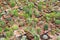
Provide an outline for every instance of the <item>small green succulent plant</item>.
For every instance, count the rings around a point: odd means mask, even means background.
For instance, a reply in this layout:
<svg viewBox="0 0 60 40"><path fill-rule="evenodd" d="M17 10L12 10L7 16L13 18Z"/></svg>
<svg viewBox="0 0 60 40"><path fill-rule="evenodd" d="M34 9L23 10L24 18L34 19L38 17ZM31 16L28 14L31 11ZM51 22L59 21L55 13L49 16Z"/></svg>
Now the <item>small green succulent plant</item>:
<svg viewBox="0 0 60 40"><path fill-rule="evenodd" d="M15 9L11 11L13 15L17 17L18 15L18 11L19 10Z"/></svg>
<svg viewBox="0 0 60 40"><path fill-rule="evenodd" d="M1 33L3 29L0 27L0 33Z"/></svg>
<svg viewBox="0 0 60 40"><path fill-rule="evenodd" d="M55 20L56 25L57 24L60 24L60 20Z"/></svg>
<svg viewBox="0 0 60 40"><path fill-rule="evenodd" d="M0 26L3 27L5 26L5 22L1 20L0 21Z"/></svg>
<svg viewBox="0 0 60 40"><path fill-rule="evenodd" d="M17 30L18 28L18 26L17 25L13 25L12 28L13 30Z"/></svg>
<svg viewBox="0 0 60 40"><path fill-rule="evenodd" d="M44 26L44 30L48 30L48 24L45 24Z"/></svg>
<svg viewBox="0 0 60 40"><path fill-rule="evenodd" d="M10 0L11 7L14 7L16 3L15 4L15 0Z"/></svg>

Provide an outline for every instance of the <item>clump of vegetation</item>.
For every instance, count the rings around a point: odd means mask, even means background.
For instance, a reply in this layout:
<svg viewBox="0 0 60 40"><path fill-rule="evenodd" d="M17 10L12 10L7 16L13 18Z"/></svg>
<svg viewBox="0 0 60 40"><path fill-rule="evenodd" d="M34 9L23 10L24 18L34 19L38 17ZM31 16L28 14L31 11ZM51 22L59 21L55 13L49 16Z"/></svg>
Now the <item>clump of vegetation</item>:
<svg viewBox="0 0 60 40"><path fill-rule="evenodd" d="M8 28L8 26L5 30L5 35L7 40L8 39L12 36L13 36L13 29L12 28Z"/></svg>
<svg viewBox="0 0 60 40"><path fill-rule="evenodd" d="M34 18L33 21L36 22L38 21L38 18Z"/></svg>
<svg viewBox="0 0 60 40"><path fill-rule="evenodd" d="M3 40L9 40L9 38L7 37Z"/></svg>
<svg viewBox="0 0 60 40"><path fill-rule="evenodd" d="M11 28L7 27L3 30L5 31L9 31L10 29Z"/></svg>
<svg viewBox="0 0 60 40"><path fill-rule="evenodd" d="M23 17L24 15L24 18L27 18L25 19L30 18L29 14L24 14L26 13L22 14Z"/></svg>
<svg viewBox="0 0 60 40"><path fill-rule="evenodd" d="M45 17L46 17L46 21L52 20L51 19L50 15L51 16L50 14L46 14Z"/></svg>
<svg viewBox="0 0 60 40"><path fill-rule="evenodd" d="M27 27L26 26L25 31L30 32L33 37L34 35L34 40L40 40L40 37L37 33L37 32L34 27Z"/></svg>
<svg viewBox="0 0 60 40"><path fill-rule="evenodd" d="M2 15L0 12L0 17L1 19Z"/></svg>
<svg viewBox="0 0 60 40"><path fill-rule="evenodd" d="M35 10L34 9L34 14L38 19L40 16L40 15L39 11Z"/></svg>
<svg viewBox="0 0 60 40"><path fill-rule="evenodd" d="M8 21L11 21L12 19L13 18L9 17L5 19Z"/></svg>
<svg viewBox="0 0 60 40"><path fill-rule="evenodd" d="M6 32L6 37L10 37L14 34L13 33L11 30Z"/></svg>
<svg viewBox="0 0 60 40"><path fill-rule="evenodd" d="M50 16L51 18L55 18L56 14L57 13L53 12L49 14L51 15Z"/></svg>
<svg viewBox="0 0 60 40"><path fill-rule="evenodd" d="M2 32L2 28L0 26L0 34Z"/></svg>
<svg viewBox="0 0 60 40"><path fill-rule="evenodd" d="M58 28L56 28L56 32L60 32L60 29Z"/></svg>
<svg viewBox="0 0 60 40"><path fill-rule="evenodd" d="M48 24L45 24L44 26L44 30L48 30Z"/></svg>
<svg viewBox="0 0 60 40"><path fill-rule="evenodd" d="M16 3L15 0L10 0L11 7L14 7Z"/></svg>
<svg viewBox="0 0 60 40"><path fill-rule="evenodd" d="M37 33L40 34L41 30L42 29L38 27L37 29Z"/></svg>
<svg viewBox="0 0 60 40"><path fill-rule="evenodd" d="M5 26L5 22L1 20L0 21L0 26L3 27Z"/></svg>
<svg viewBox="0 0 60 40"><path fill-rule="evenodd" d="M60 24L60 20L55 20L56 25L57 24Z"/></svg>
<svg viewBox="0 0 60 40"><path fill-rule="evenodd" d="M13 25L12 28L13 30L17 30L18 28L18 26L17 25Z"/></svg>
<svg viewBox="0 0 60 40"><path fill-rule="evenodd" d="M56 31L55 30L51 30L51 34L54 35L55 35Z"/></svg>
<svg viewBox="0 0 60 40"><path fill-rule="evenodd" d="M42 6L43 2L39 2L38 7L39 10L42 10Z"/></svg>
<svg viewBox="0 0 60 40"><path fill-rule="evenodd" d="M28 5L24 6L23 9L29 17L31 17L33 12L33 9L32 8L34 7L34 3L30 2L28 2Z"/></svg>
<svg viewBox="0 0 60 40"><path fill-rule="evenodd" d="M17 17L18 15L18 11L19 10L15 9L11 11L13 15Z"/></svg>
<svg viewBox="0 0 60 40"><path fill-rule="evenodd" d="M57 40L60 40L60 36L59 37L58 35Z"/></svg>
<svg viewBox="0 0 60 40"><path fill-rule="evenodd" d="M60 18L60 12L57 12L55 16L55 18Z"/></svg>

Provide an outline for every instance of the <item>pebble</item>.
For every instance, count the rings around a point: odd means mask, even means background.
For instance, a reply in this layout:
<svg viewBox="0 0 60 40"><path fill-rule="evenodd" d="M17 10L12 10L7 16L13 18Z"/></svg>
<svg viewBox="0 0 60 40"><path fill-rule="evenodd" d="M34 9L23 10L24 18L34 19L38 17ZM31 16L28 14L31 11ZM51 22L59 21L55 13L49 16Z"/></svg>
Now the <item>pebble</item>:
<svg viewBox="0 0 60 40"><path fill-rule="evenodd" d="M43 39L48 39L48 36L47 35L43 35Z"/></svg>
<svg viewBox="0 0 60 40"><path fill-rule="evenodd" d="M22 39L20 40L26 40L27 37L26 36L22 36Z"/></svg>
<svg viewBox="0 0 60 40"><path fill-rule="evenodd" d="M42 24L45 22L43 21L38 22L41 24Z"/></svg>
<svg viewBox="0 0 60 40"><path fill-rule="evenodd" d="M4 40L6 38L3 37L1 38L0 39L0 40Z"/></svg>
<svg viewBox="0 0 60 40"><path fill-rule="evenodd" d="M16 31L15 29L14 34L17 38L18 36L19 38L20 34L17 29Z"/></svg>
<svg viewBox="0 0 60 40"><path fill-rule="evenodd" d="M3 4L6 5L8 4L4 1Z"/></svg>

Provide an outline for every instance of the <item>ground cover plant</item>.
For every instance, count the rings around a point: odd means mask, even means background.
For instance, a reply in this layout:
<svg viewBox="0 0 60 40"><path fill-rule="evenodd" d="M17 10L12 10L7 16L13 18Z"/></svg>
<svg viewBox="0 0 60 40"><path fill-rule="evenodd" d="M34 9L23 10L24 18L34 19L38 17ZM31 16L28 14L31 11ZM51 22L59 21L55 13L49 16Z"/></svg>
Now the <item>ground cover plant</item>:
<svg viewBox="0 0 60 40"><path fill-rule="evenodd" d="M0 40L60 40L60 0L0 0Z"/></svg>

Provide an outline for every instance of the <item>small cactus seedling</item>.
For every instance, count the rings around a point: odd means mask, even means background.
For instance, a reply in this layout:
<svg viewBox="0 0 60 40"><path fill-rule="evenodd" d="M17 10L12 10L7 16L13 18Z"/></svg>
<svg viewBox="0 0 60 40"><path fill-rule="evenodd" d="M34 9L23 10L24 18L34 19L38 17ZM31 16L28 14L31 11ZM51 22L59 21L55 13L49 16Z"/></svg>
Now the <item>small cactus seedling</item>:
<svg viewBox="0 0 60 40"><path fill-rule="evenodd" d="M55 18L60 18L60 12L58 12L55 14Z"/></svg>
<svg viewBox="0 0 60 40"><path fill-rule="evenodd" d="M8 31L6 33L6 37L11 37L13 35L12 32Z"/></svg>
<svg viewBox="0 0 60 40"><path fill-rule="evenodd" d="M55 20L56 25L57 24L60 24L60 20Z"/></svg>
<svg viewBox="0 0 60 40"><path fill-rule="evenodd" d="M2 28L5 24L5 22L1 20L0 21L0 25Z"/></svg>
<svg viewBox="0 0 60 40"><path fill-rule="evenodd" d="M45 24L44 26L44 30L48 30L48 24Z"/></svg>
<svg viewBox="0 0 60 40"><path fill-rule="evenodd" d="M18 15L18 11L19 10L15 9L13 11L12 9L12 14L17 17Z"/></svg>
<svg viewBox="0 0 60 40"><path fill-rule="evenodd" d="M14 7L15 5L15 0L10 0L11 7Z"/></svg>
<svg viewBox="0 0 60 40"><path fill-rule="evenodd" d="M5 31L9 31L9 28L7 27L3 30Z"/></svg>
<svg viewBox="0 0 60 40"><path fill-rule="evenodd" d="M0 17L1 19L2 15L0 12Z"/></svg>
<svg viewBox="0 0 60 40"><path fill-rule="evenodd" d="M18 28L18 26L17 25L13 25L12 28L13 30L17 30Z"/></svg>
<svg viewBox="0 0 60 40"><path fill-rule="evenodd" d="M0 34L2 32L2 28L0 26Z"/></svg>

